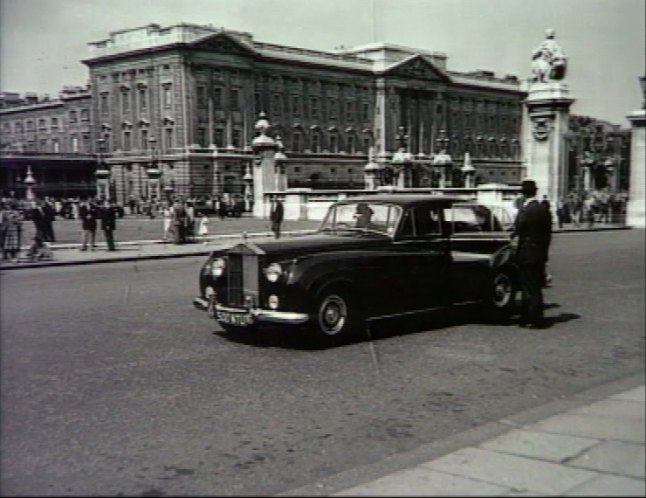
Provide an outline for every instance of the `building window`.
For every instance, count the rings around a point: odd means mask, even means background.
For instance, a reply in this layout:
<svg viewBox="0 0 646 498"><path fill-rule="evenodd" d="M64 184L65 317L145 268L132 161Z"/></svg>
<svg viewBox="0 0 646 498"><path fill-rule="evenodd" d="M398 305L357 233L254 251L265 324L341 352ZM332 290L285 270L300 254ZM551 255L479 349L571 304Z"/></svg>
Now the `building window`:
<svg viewBox="0 0 646 498"><path fill-rule="evenodd" d="M273 94L272 105L272 113L274 116L278 116L282 114L282 100L281 95L277 94Z"/></svg>
<svg viewBox="0 0 646 498"><path fill-rule="evenodd" d="M337 116L337 103L336 99L332 98L328 98L328 115L329 119L335 119Z"/></svg>
<svg viewBox="0 0 646 498"><path fill-rule="evenodd" d="M369 137L365 137L363 140L363 151L367 153L368 152L370 151L371 144L371 140Z"/></svg>
<svg viewBox="0 0 646 498"><path fill-rule="evenodd" d="M295 132L292 136L292 150L295 152L299 152L301 151L302 143L302 134L299 132Z"/></svg>
<svg viewBox="0 0 646 498"><path fill-rule="evenodd" d="M362 120L365 122L369 121L369 105L367 102L363 102L362 107Z"/></svg>
<svg viewBox="0 0 646 498"><path fill-rule="evenodd" d="M46 152L47 150L47 139L41 139L40 142L40 147L39 151L42 152Z"/></svg>
<svg viewBox="0 0 646 498"><path fill-rule="evenodd" d="M321 142L320 138L321 138L319 133L317 132L313 132L312 137L311 144L311 148L312 152L316 153L320 152Z"/></svg>
<svg viewBox="0 0 646 498"><path fill-rule="evenodd" d="M318 118L318 99L315 97L311 97L310 100L310 116L313 120Z"/></svg>
<svg viewBox="0 0 646 498"><path fill-rule="evenodd" d="M165 128L164 131L164 146L166 150L171 149L173 146L173 129L171 128Z"/></svg>
<svg viewBox="0 0 646 498"><path fill-rule="evenodd" d="M201 148L206 146L206 132L205 128L198 128L197 133L197 142Z"/></svg>
<svg viewBox="0 0 646 498"><path fill-rule="evenodd" d="M58 139L53 139L52 142L52 146L53 152L57 153L60 152L60 143Z"/></svg>
<svg viewBox="0 0 646 498"><path fill-rule="evenodd" d="M239 129L233 129L232 132L232 145L236 148L240 148L241 146L241 130Z"/></svg>
<svg viewBox="0 0 646 498"><path fill-rule="evenodd" d="M104 92L100 94L100 113L103 117L108 115L108 100L109 94L106 92Z"/></svg>
<svg viewBox="0 0 646 498"><path fill-rule="evenodd" d="M354 119L354 101L348 100L347 100L345 104L345 117L347 121L353 121Z"/></svg>
<svg viewBox="0 0 646 498"><path fill-rule="evenodd" d="M163 86L163 104L164 108L170 108L172 104L172 88L170 84L167 84Z"/></svg>
<svg viewBox="0 0 646 498"><path fill-rule="evenodd" d="M300 96L296 95L292 95L292 113L293 117L300 117L301 115L301 103Z"/></svg>
<svg viewBox="0 0 646 498"><path fill-rule="evenodd" d="M353 135L348 135L346 138L346 144L347 152L351 154L355 154L355 140Z"/></svg>
<svg viewBox="0 0 646 498"><path fill-rule="evenodd" d="M198 108L202 108L206 107L206 95L205 90L206 90L204 86L198 86L197 89L197 104Z"/></svg>
<svg viewBox="0 0 646 498"><path fill-rule="evenodd" d="M26 130L29 131L34 131L34 124L32 120L28 120L26 123Z"/></svg>
<svg viewBox="0 0 646 498"><path fill-rule="evenodd" d="M148 148L148 130L146 129L142 129L140 135L141 140L141 144L140 149L143 150L147 150Z"/></svg>
<svg viewBox="0 0 646 498"><path fill-rule="evenodd" d="M254 111L254 115L257 117L262 110L262 104L261 93L259 92L254 92L254 106L255 106Z"/></svg>
<svg viewBox="0 0 646 498"><path fill-rule="evenodd" d="M72 124L77 123L77 111L75 110L70 110L69 113L69 123Z"/></svg>
<svg viewBox="0 0 646 498"><path fill-rule="evenodd" d="M124 151L130 151L131 149L131 132L129 131L124 131L123 136L123 147Z"/></svg>
<svg viewBox="0 0 646 498"><path fill-rule="evenodd" d="M221 110L223 106L222 89L221 87L216 87L214 88L213 97L213 108L216 110Z"/></svg>
<svg viewBox="0 0 646 498"><path fill-rule="evenodd" d="M78 153L79 151L79 141L77 136L76 135L72 135L71 140L71 149L73 153Z"/></svg>
<svg viewBox="0 0 646 498"><path fill-rule="evenodd" d="M15 125L15 129L16 133L23 133L23 124L20 122L16 122Z"/></svg>
<svg viewBox="0 0 646 498"><path fill-rule="evenodd" d="M331 153L337 153L338 151L338 136L335 134L331 134L329 137L329 149Z"/></svg>
<svg viewBox="0 0 646 498"><path fill-rule="evenodd" d="M214 132L214 142L216 146L221 148L225 146L224 141L224 130L221 128L216 128Z"/></svg>
<svg viewBox="0 0 646 498"><path fill-rule="evenodd" d="M233 88L231 91L231 110L235 111L239 111L240 109L240 90L237 88Z"/></svg>
<svg viewBox="0 0 646 498"><path fill-rule="evenodd" d="M140 112L147 112L148 102L147 89L145 88L140 88L138 92L139 98L139 106Z"/></svg>
<svg viewBox="0 0 646 498"><path fill-rule="evenodd" d="M43 131L46 130L46 124L45 119L39 119L38 124L38 126L39 130Z"/></svg>
<svg viewBox="0 0 646 498"><path fill-rule="evenodd" d="M129 100L130 95L128 90L124 90L126 91L122 91L121 95L122 103L122 113L125 114L129 113L130 107L130 98Z"/></svg>
<svg viewBox="0 0 646 498"><path fill-rule="evenodd" d="M89 120L89 110L87 109L82 109L81 112L81 121L84 122L88 122Z"/></svg>

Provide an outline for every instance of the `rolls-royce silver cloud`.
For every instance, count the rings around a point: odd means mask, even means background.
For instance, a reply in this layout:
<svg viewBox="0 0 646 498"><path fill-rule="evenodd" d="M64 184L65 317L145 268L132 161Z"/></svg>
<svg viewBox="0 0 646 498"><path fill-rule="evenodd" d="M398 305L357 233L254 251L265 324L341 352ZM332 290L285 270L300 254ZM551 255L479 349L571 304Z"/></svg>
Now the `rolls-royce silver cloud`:
<svg viewBox="0 0 646 498"><path fill-rule="evenodd" d="M208 313L226 330L261 328L268 324L297 327L327 339L346 337L357 331L368 320L426 311L469 303L483 302L498 318L513 312L518 281L518 272L511 256L510 238L501 221L490 208L458 197L442 195L376 194L332 203L318 229L311 234L267 241L246 241L224 250L212 252L201 269L199 277L200 295L192 300L195 307Z"/></svg>

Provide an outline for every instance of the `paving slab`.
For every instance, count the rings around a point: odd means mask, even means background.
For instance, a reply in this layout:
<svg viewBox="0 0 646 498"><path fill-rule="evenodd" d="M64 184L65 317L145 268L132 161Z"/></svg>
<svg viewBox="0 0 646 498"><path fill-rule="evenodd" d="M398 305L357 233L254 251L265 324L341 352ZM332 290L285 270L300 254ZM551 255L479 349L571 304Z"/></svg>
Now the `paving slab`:
<svg viewBox="0 0 646 498"><path fill-rule="evenodd" d="M617 394L612 396L612 398L643 403L646 401L646 386L640 386L625 392Z"/></svg>
<svg viewBox="0 0 646 498"><path fill-rule="evenodd" d="M591 480L584 483L565 493L565 496L637 496L642 497L646 495L646 482L642 480L605 474L601 474Z"/></svg>
<svg viewBox="0 0 646 498"><path fill-rule="evenodd" d="M591 438L619 440L643 444L645 439L645 430L643 421L633 419L622 420L619 424L615 418L583 415L577 415L566 413L553 416L539 422L523 427L527 430L538 431Z"/></svg>
<svg viewBox="0 0 646 498"><path fill-rule="evenodd" d="M575 415L617 418L626 419L634 419L644 424L645 416L645 410L643 402L634 401L617 398L610 398L612 399L603 400L572 410L568 413Z"/></svg>
<svg viewBox="0 0 646 498"><path fill-rule="evenodd" d="M478 448L466 448L422 465L436 471L445 472L463 477L484 481L493 484L531 493L535 492L551 495L561 495L566 491L592 478L597 474L587 470L571 468L561 465L520 456L506 454Z"/></svg>
<svg viewBox="0 0 646 498"><path fill-rule="evenodd" d="M566 459L570 459L576 457L586 450L600 444L599 440L591 438L584 438L565 435L516 429L481 444L480 448L511 454L541 459L559 463Z"/></svg>
<svg viewBox="0 0 646 498"><path fill-rule="evenodd" d="M586 451L578 457L568 462L567 465L578 468L582 468L613 473L631 477L635 477L644 479L646 477L645 472L646 462L644 445L640 444L628 443L620 441L606 441Z"/></svg>
<svg viewBox="0 0 646 498"><path fill-rule="evenodd" d="M331 496L496 496L507 495L511 490L510 488L468 478L435 471L421 467L416 467L380 478L365 485L358 486L342 491Z"/></svg>

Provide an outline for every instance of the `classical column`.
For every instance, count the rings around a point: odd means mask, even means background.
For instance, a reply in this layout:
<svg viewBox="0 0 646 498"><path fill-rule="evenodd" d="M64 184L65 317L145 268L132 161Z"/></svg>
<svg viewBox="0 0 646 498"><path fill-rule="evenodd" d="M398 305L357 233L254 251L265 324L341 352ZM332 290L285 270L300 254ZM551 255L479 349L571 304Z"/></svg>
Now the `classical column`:
<svg viewBox="0 0 646 498"><path fill-rule="evenodd" d="M630 173L629 196L627 208L627 218L626 223L628 226L644 228L646 224L645 206L646 198L645 178L646 174L645 170L646 160L646 94L645 77L640 77L640 81L644 95L644 101L641 109L633 112L627 116L631 123L632 127L631 138Z"/></svg>

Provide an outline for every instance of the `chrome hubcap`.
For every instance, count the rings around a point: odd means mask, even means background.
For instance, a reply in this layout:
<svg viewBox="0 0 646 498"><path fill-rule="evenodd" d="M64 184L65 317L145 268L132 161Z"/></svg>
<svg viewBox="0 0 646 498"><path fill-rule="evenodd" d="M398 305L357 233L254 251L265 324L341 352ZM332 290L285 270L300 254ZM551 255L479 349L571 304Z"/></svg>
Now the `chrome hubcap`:
<svg viewBox="0 0 646 498"><path fill-rule="evenodd" d="M495 306L500 307L504 307L509 304L512 297L512 286L511 281L508 275L500 273L496 276L494 280L493 293L493 299Z"/></svg>
<svg viewBox="0 0 646 498"><path fill-rule="evenodd" d="M342 331L347 321L347 306L343 298L337 295L328 295L320 305L318 319L321 331L328 335L335 335Z"/></svg>

